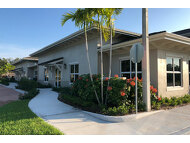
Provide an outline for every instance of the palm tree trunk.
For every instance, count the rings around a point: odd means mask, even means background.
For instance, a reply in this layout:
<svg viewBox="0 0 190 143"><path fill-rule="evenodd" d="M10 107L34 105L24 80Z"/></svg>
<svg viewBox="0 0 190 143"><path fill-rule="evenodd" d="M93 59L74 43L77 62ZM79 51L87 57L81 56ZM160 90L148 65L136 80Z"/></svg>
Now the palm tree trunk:
<svg viewBox="0 0 190 143"><path fill-rule="evenodd" d="M109 88L109 83L111 76L111 72L112 66L111 68L112 64L112 26L111 17L110 20L110 60L109 64L110 62L109 67L109 75L108 79L109 78L108 82L108 86ZM107 96L108 96L106 93L106 97L105 104L107 104Z"/></svg>
<svg viewBox="0 0 190 143"><path fill-rule="evenodd" d="M90 77L92 84L92 86L94 90L95 94L98 104L100 104L100 102L96 91L95 88L93 81L91 68L89 56L88 47L88 43L87 36L86 27L84 23L85 37L86 48L87 58L89 69Z"/></svg>
<svg viewBox="0 0 190 143"><path fill-rule="evenodd" d="M112 23L110 18L110 59L109 72L109 80L111 78L111 74L112 64Z"/></svg>
<svg viewBox="0 0 190 143"><path fill-rule="evenodd" d="M100 45L101 45L101 98L102 98L102 105L104 101L103 99L103 52L102 52L102 46L103 44L102 44L102 30L100 24L99 24L99 30L100 30ZM99 18L98 18L98 21L99 21ZM100 23L100 22L99 23Z"/></svg>

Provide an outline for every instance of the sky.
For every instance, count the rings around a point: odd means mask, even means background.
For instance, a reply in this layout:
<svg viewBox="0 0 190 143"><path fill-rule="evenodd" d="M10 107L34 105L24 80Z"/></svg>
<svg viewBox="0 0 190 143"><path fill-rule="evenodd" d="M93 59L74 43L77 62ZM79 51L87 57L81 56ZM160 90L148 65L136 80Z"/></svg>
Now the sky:
<svg viewBox="0 0 190 143"><path fill-rule="evenodd" d="M0 8L0 58L17 58L15 57L23 58L36 51L80 29L76 27L73 22L69 21L63 26L61 26L61 22L62 14L76 10L72 9L60 8L62 9L54 8L43 8L39 9L35 8L31 9L23 8L12 8L10 9ZM165 30L168 32L172 32L184 29L190 28L190 8L176 8L178 9L170 8L149 8L149 33L161 31ZM125 8L122 12L117 18L115 22L115 28L124 30L138 33L142 33L142 9L138 8Z"/></svg>

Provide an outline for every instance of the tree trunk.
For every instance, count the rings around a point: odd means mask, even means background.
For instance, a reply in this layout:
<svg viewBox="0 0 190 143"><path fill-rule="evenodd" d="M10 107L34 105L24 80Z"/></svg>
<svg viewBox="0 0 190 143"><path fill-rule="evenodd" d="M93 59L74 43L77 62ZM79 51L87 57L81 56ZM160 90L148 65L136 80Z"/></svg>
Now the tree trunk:
<svg viewBox="0 0 190 143"><path fill-rule="evenodd" d="M94 90L95 94L98 104L100 104L100 103L96 90L94 86L92 75L91 67L90 62L88 48L88 44L87 37L86 26L84 25L85 34L85 38L86 48L87 58L89 69L90 77L92 84L92 86Z"/></svg>
<svg viewBox="0 0 190 143"><path fill-rule="evenodd" d="M108 82L108 86L109 88L109 83L111 76L111 70L112 66L111 68L112 64L112 26L111 17L110 20L110 56L109 69L109 75L108 79L109 78ZM106 93L106 97L105 104L107 104L107 96L108 96Z"/></svg>
<svg viewBox="0 0 190 143"><path fill-rule="evenodd" d="M102 30L100 24L99 24L99 30L100 30L100 45L101 45L101 98L102 98L102 105L104 101L103 99L103 52L102 52L102 46L103 44L102 44ZM99 21L99 18L98 18L98 21ZM100 22L99 23L100 23Z"/></svg>

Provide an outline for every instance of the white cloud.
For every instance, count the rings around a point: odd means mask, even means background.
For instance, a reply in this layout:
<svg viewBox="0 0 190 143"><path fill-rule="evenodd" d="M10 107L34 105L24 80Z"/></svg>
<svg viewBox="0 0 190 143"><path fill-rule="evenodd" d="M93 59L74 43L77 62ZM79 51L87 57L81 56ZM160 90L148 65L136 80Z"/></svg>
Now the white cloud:
<svg viewBox="0 0 190 143"><path fill-rule="evenodd" d="M30 46L24 47L26 46L21 46L13 44L0 44L0 58L21 58L29 56L30 54L38 50L40 48L28 47Z"/></svg>

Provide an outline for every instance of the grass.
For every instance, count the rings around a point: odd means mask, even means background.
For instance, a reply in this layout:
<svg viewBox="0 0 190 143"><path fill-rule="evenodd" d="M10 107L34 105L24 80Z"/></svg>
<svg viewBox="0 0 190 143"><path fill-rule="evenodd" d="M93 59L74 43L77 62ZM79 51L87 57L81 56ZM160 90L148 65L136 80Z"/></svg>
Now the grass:
<svg viewBox="0 0 190 143"><path fill-rule="evenodd" d="M28 104L29 100L23 100L21 101L16 101L5 105L1 107L0 108L0 134L3 135L59 135L64 134L57 129L47 123L37 116L29 109Z"/></svg>

